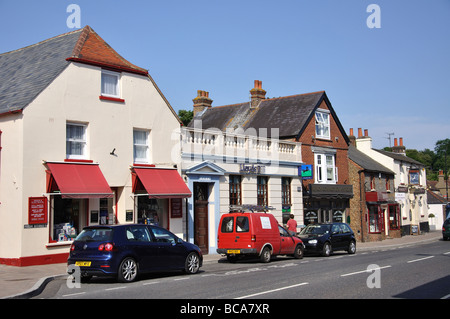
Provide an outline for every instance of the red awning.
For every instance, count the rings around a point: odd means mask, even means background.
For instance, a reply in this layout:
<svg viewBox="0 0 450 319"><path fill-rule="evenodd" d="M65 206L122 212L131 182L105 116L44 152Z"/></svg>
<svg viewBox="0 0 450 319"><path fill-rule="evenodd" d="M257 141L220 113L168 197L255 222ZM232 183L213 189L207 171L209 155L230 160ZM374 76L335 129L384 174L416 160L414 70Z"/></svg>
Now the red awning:
<svg viewBox="0 0 450 319"><path fill-rule="evenodd" d="M109 198L115 196L108 184L100 169L98 164L63 163L45 163L49 169L47 180L47 192L51 193L55 191L59 191L63 198Z"/></svg>
<svg viewBox="0 0 450 319"><path fill-rule="evenodd" d="M134 167L133 182L133 192L135 193L142 188L146 191L150 198L184 198L191 197L191 192L181 177L176 169L150 168L138 168Z"/></svg>

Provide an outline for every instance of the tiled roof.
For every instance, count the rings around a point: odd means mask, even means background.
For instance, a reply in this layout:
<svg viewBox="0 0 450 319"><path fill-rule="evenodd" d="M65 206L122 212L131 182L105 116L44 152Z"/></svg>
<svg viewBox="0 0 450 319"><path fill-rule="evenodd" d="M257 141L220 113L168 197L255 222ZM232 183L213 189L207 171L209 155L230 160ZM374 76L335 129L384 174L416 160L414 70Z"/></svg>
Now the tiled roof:
<svg viewBox="0 0 450 319"><path fill-rule="evenodd" d="M440 204L444 205L447 204L447 200L442 196L432 191L428 190L427 191L427 203L430 204Z"/></svg>
<svg viewBox="0 0 450 319"><path fill-rule="evenodd" d="M29 104L40 93L66 68L69 63L65 59L70 56L82 30L67 33L24 48L6 53L0 54L0 114L21 110Z"/></svg>
<svg viewBox="0 0 450 319"><path fill-rule="evenodd" d="M36 98L68 65L72 61L97 65L121 71L133 72L144 75L148 75L148 71L132 64L119 55L88 26L81 29L63 34L24 48L9 52L0 54L0 114L18 111L22 110Z"/></svg>
<svg viewBox="0 0 450 319"><path fill-rule="evenodd" d="M201 120L201 129L216 128L222 130L242 128L247 133L249 129L255 129L257 134L262 130L267 129L267 137L271 137L271 128L279 128L279 138L289 138L298 137L302 132L306 125L311 119L315 110L324 99L328 103L331 112L344 136L347 137L329 102L325 92L322 91L310 93L262 100L257 108L250 108L250 101L231 105L220 106L207 108L206 111L196 116L189 126L194 127L197 120Z"/></svg>
<svg viewBox="0 0 450 319"><path fill-rule="evenodd" d="M379 172L394 175L395 173L370 157L360 151L352 145L349 145L348 154L349 159L353 161L364 169L364 170L372 172Z"/></svg>
<svg viewBox="0 0 450 319"><path fill-rule="evenodd" d="M424 164L406 156L402 154L398 153L391 152L377 149L373 149L376 151L377 151L382 154L392 158L399 161L405 162L416 165L417 166L422 167L426 166Z"/></svg>
<svg viewBox="0 0 450 319"><path fill-rule="evenodd" d="M69 60L87 63L97 65L103 65L117 68L121 70L132 72L141 73L146 75L148 71L129 62L121 56L113 49L90 27L88 26L83 28L78 40L73 49L72 55L69 57Z"/></svg>

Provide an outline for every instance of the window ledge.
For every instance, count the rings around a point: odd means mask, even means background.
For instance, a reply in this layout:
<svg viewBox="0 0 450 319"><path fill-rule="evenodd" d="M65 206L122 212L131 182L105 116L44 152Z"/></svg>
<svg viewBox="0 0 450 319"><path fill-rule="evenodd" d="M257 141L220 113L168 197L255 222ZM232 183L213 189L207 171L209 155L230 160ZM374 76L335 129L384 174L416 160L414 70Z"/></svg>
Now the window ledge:
<svg viewBox="0 0 450 319"><path fill-rule="evenodd" d="M101 100L110 101L114 102L125 103L125 100L123 99L111 97L101 95L100 97L99 95L99 99Z"/></svg>
<svg viewBox="0 0 450 319"><path fill-rule="evenodd" d="M47 249L48 248L61 247L69 246L74 242L72 241L65 241L61 242L57 242L49 243L45 245Z"/></svg>

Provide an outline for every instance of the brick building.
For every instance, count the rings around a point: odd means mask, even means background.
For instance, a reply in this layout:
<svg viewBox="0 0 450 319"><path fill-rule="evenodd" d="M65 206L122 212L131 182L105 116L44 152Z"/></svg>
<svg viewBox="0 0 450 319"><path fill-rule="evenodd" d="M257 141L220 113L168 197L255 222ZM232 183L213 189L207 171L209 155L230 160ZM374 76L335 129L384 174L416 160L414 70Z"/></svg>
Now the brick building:
<svg viewBox="0 0 450 319"><path fill-rule="evenodd" d="M255 86L250 90L251 100L246 102L223 106L213 107L208 92L199 91L197 96L194 100L194 118L189 126L193 128L198 124L202 129L215 130L222 132L237 133L289 142L301 147L301 162L295 161L291 162L279 161L284 165L295 165L295 175L274 174L268 179L269 201L270 206L271 193L279 189L289 190L293 200L300 198L299 203L303 202L303 209L295 211L295 218L300 225L318 222L346 221L349 211L349 200L353 195L352 186L349 182L347 153L349 140L327 96L324 91L267 99L265 98L266 92L262 87L261 81L255 81ZM287 203L280 207L289 217L289 212L293 212L291 203ZM291 181L283 188L283 181ZM284 222L285 216L279 218ZM260 186L255 185L255 191ZM268 173L261 175L259 179Z"/></svg>
<svg viewBox="0 0 450 319"><path fill-rule="evenodd" d="M394 181L395 173L355 148L356 139L351 128L349 137L351 142L349 149L349 175L350 181L354 188L354 196L350 201L350 224L357 237L357 240L362 242L383 240L388 237L397 238L401 236L400 225L399 205L395 200L395 192Z"/></svg>

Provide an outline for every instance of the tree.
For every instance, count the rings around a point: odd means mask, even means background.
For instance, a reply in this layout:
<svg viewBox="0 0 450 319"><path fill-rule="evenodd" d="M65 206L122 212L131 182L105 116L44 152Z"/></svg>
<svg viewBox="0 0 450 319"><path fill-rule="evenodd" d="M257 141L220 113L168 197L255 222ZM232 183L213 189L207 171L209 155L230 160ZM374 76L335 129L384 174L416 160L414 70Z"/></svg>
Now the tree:
<svg viewBox="0 0 450 319"><path fill-rule="evenodd" d="M437 157L435 170L443 170L446 177L447 178L450 167L450 139L446 138L448 139L437 141L435 147L435 152Z"/></svg>
<svg viewBox="0 0 450 319"><path fill-rule="evenodd" d="M178 113L178 115L184 126L188 126L188 125L191 121L193 117L193 111L187 110L179 110Z"/></svg>

